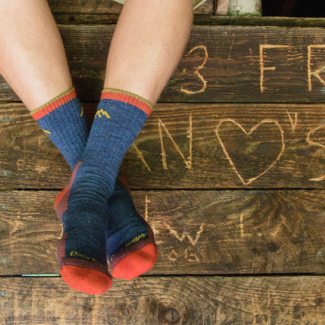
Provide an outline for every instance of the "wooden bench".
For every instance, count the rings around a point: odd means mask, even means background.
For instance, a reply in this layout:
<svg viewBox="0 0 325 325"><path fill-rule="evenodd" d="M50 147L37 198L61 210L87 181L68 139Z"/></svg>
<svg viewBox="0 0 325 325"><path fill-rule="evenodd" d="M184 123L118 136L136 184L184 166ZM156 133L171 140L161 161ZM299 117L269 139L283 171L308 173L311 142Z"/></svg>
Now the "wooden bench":
<svg viewBox="0 0 325 325"><path fill-rule="evenodd" d="M6 83L0 79L0 324L239 324L325 324L325 29L325 19L253 18L217 17L213 14L216 7L212 0L196 11L191 37L181 62L161 96L154 112L126 156L121 171L129 181L137 208L153 226L160 252L159 261L150 273L132 282L115 281L113 289L102 296L91 296L70 290L59 277L55 256L56 244L61 228L52 207L55 196L69 179L69 169L58 151L41 131ZM51 5L64 40L74 81L90 121L102 87L107 50L118 16L121 6L108 1L52 0Z"/></svg>

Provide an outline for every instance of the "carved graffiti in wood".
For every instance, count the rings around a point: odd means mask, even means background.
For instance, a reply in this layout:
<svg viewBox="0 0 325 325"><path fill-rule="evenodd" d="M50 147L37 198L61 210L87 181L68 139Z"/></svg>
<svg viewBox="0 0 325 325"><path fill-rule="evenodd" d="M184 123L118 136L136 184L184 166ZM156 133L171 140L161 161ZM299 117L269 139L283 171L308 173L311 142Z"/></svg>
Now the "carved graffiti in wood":
<svg viewBox="0 0 325 325"><path fill-rule="evenodd" d="M216 135L224 153L228 160L231 166L234 170L236 174L244 185L248 185L255 181L262 176L272 169L275 164L279 161L285 149L284 132L281 126L277 120L265 119L260 122L254 126L247 132L243 127L243 126L234 120L229 118L227 119L222 119L218 124L215 130ZM228 150L220 136L219 132L222 125L227 122L233 123L248 137L258 129L261 125L266 124L274 124L279 131L281 139L281 146L278 153L271 164L264 170L257 175L246 180L240 173L231 156L230 155Z"/></svg>
<svg viewBox="0 0 325 325"><path fill-rule="evenodd" d="M204 92L206 90L207 86L207 82L205 78L202 75L200 71L201 70L205 67L207 61L209 56L208 54L207 47L204 45L198 45L191 49L188 53L190 54L194 52L195 51L203 51L203 55L204 55L202 63L195 68L194 73L202 83L202 87L199 90L195 91L194 91L181 87L180 92L184 93L188 95L191 95Z"/></svg>

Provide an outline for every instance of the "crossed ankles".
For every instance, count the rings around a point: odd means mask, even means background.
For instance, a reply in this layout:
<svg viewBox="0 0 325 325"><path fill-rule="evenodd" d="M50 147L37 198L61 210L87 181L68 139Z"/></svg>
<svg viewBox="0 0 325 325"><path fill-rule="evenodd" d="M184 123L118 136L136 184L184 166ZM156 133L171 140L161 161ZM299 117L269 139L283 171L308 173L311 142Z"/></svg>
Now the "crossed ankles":
<svg viewBox="0 0 325 325"><path fill-rule="evenodd" d="M68 184L57 196L54 203L54 207L57 215L63 227L62 235L57 246L57 257L60 268L60 273L63 279L69 286L75 290L92 294L101 294L108 290L112 287L112 278L127 280L131 280L149 271L153 267L157 260L158 253L153 232L150 226L137 212L132 202L126 202L131 200L130 192L125 179L120 178L117 180L118 184L111 198L107 200L108 207L110 202L117 198L127 203L124 208L129 206L129 211L125 211L132 218L131 222L127 222L118 229L110 224L110 217L106 218L107 222L105 226L105 246L93 245L94 252L90 251L88 247L87 254L83 252L84 247L78 247L78 244L82 241L82 234L84 230L78 221L72 230L78 233L78 237L73 235L69 238L69 227L65 227L65 218L69 218L69 214L67 214L70 192L76 178L81 162L77 162ZM101 251L105 249L106 256L105 260L99 257L98 251ZM103 242L98 237L103 237L103 232L98 232L96 240L98 244ZM98 226L98 223L94 223L92 218L92 222L87 225L88 232L94 225ZM68 248L70 246L77 247L73 250ZM109 207L106 213L110 213ZM101 231L104 228L99 227Z"/></svg>

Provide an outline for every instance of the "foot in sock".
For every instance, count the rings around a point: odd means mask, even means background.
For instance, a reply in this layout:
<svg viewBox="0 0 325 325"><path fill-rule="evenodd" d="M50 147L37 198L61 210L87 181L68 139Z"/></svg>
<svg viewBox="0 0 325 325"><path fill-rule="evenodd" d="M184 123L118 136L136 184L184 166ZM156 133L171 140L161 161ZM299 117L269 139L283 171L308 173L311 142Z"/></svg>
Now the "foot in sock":
<svg viewBox="0 0 325 325"><path fill-rule="evenodd" d="M107 264L104 257L106 255L104 251L105 243L105 234L102 230L107 223L99 218L90 218L89 214L85 218L81 218L82 214L75 216L78 212L77 210L63 218L64 231L61 239L58 244L57 255L60 267L60 272L63 279L68 285L76 290L92 294L96 294L104 292L111 286L112 282L107 270ZM88 133L86 122L81 105L76 95L75 89L72 86L70 89L38 108L32 111L32 115L39 125L46 133L63 155L72 169L76 165L85 147L87 141ZM72 180L77 175L74 172ZM68 195L64 198L68 201Z"/></svg>
<svg viewBox="0 0 325 325"><path fill-rule="evenodd" d="M108 212L105 206L100 208L86 201L76 204L70 204L70 193L78 192L78 171L82 163L78 162L73 172L69 185L70 191L66 193L63 201L66 205L66 209L62 215L61 221L63 225L63 235L58 244L58 255L60 267L60 272L65 282L69 283L71 287L79 291L83 291L94 294L99 294L104 292L110 288L112 284L111 277L107 269L105 242L105 226Z"/></svg>
<svg viewBox="0 0 325 325"><path fill-rule="evenodd" d="M150 270L156 262L158 253L153 232L149 224L140 216L135 207L125 180L121 177L116 180L114 191L112 195L108 200L108 210L109 218L107 218L106 233L106 251L109 270L113 277L121 279L130 280L143 274ZM67 208L68 196L75 176L75 170L68 184L57 196L54 207L57 215L61 218Z"/></svg>
<svg viewBox="0 0 325 325"><path fill-rule="evenodd" d="M130 280L150 270L156 262L158 253L153 232L149 224L140 216L133 203L130 192L125 179L121 177L116 181L114 192L108 201L110 217L108 221L106 236L106 247L108 263L112 276L115 278ZM123 219L119 218L123 214Z"/></svg>
<svg viewBox="0 0 325 325"><path fill-rule="evenodd" d="M108 201L109 211L110 216L107 220L106 245L107 245L107 258L110 263L110 269L114 277L126 279L130 279L142 274L152 268L156 261L157 257L157 250L151 228L139 215L135 209L133 202L130 195L117 179L112 196ZM121 90L109 89L102 92L102 99L98 107L93 126L96 122L101 132L96 132L93 136L95 143L93 142L92 146L96 145L106 139L113 139L116 145L111 148L117 152L118 160L117 167L118 167L125 152L134 136L141 128L147 115L149 115L152 108L147 106L146 100L134 94ZM67 207L67 202L66 195L70 192L69 184L59 195L55 204L57 213L61 216ZM89 150L94 156L98 155L105 155L105 146L99 144L99 148L90 148ZM109 127L114 130L108 138L101 128L105 129L112 116L116 118ZM112 189L104 185L95 186L100 193L104 189L108 197ZM124 139L119 139L123 130L129 134L128 142L125 146ZM102 168L98 174L101 174L97 181L99 185L99 179L106 178ZM118 116L119 110L124 114L124 120ZM134 115L137 119L135 125L131 125ZM88 172L95 167L97 164L93 164L88 168ZM106 122L103 127L99 121ZM108 182L115 177L117 168L114 177L108 178ZM116 165L114 158L111 165ZM120 152L121 146L124 153ZM104 161L109 165L106 158ZM106 156L109 158L109 151ZM109 110L112 105L113 109ZM100 138L102 133L103 139Z"/></svg>

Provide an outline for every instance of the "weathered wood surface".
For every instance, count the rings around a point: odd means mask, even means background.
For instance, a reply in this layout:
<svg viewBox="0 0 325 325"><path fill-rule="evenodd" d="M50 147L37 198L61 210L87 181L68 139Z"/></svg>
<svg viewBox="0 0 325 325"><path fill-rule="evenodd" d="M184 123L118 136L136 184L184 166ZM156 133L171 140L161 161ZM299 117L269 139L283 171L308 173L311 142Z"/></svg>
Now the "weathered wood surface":
<svg viewBox="0 0 325 325"><path fill-rule="evenodd" d="M150 274L238 274L291 273L325 273L325 191L310 190L270 191L134 191L133 196L139 213L148 220L154 230L159 250L159 261ZM61 227L52 207L56 192L46 191L15 191L11 192L0 192L0 275L59 273L55 256L57 239L61 232Z"/></svg>
<svg viewBox="0 0 325 325"><path fill-rule="evenodd" d="M194 10L193 25L208 25L212 26L221 25L246 26L266 26L289 27L325 27L325 18L315 18L283 17L262 17L240 16L235 17L229 16L219 16L207 14L201 14ZM87 13L83 14L73 13L54 13L55 20L59 24L87 24L96 25L100 24L104 25L109 24L116 24L120 15L112 14L97 14Z"/></svg>
<svg viewBox="0 0 325 325"><path fill-rule="evenodd" d="M57 14L89 14L104 15L102 14L109 15L118 15L123 7L122 5L112 0L52 0L48 0L49 4L52 11L54 15Z"/></svg>
<svg viewBox="0 0 325 325"><path fill-rule="evenodd" d="M121 172L127 176L131 187L135 189L188 188L210 189L217 188L324 188L325 144L325 105L296 105L188 104L157 104L155 111L147 121L145 127L129 150L122 165ZM60 189L67 183L70 173L69 168L58 151L33 120L27 110L20 104L2 104L0 108L0 135L1 139L0 158L0 188L5 189ZM90 120L95 109L95 105L84 105Z"/></svg>
<svg viewBox="0 0 325 325"><path fill-rule="evenodd" d="M282 324L299 325L325 325L325 278L316 276L286 277L231 278L206 276L202 277L143 278L130 282L115 282L115 286L104 294L99 296L91 296L69 290L60 278L51 278L29 279L24 278L6 279L0 279L0 322L7 325L18 324L56 324L137 325L152 325L183 324L192 325L203 324L210 325L214 324L223 325L263 324L274 325Z"/></svg>
<svg viewBox="0 0 325 325"><path fill-rule="evenodd" d="M266 17L267 16L261 17L243 16L239 17L223 16L206 16L198 15L194 16L194 20L195 24L212 26L221 25L244 26L266 26L289 27L316 27L316 28L325 26L325 18L319 17L308 18L304 17Z"/></svg>
<svg viewBox="0 0 325 325"><path fill-rule="evenodd" d="M102 14L119 14L123 6L120 4L112 0L49 0L50 6L54 14ZM204 14L211 15L213 12L213 0L208 0L205 4L201 6L194 11L195 14Z"/></svg>
<svg viewBox="0 0 325 325"><path fill-rule="evenodd" d="M325 82L324 78L325 60L325 30L320 28L292 28L258 27L210 26L193 26L191 37L181 61L160 97L160 102L310 102L325 102ZM82 99L86 101L93 101L97 100L102 87L108 47L115 26L91 25L60 25L75 83ZM17 100L15 95L1 79L0 84L0 100L5 101Z"/></svg>
<svg viewBox="0 0 325 325"><path fill-rule="evenodd" d="M216 25L229 24L289 25L304 26L324 25L324 19L217 18L212 16L213 4L211 0L196 11L192 34L182 60L159 100L171 104L159 104L126 157L121 169L134 189L142 190L132 192L137 208L153 227L160 253L156 267L146 276L131 282L115 281L113 289L102 296L93 297L70 290L60 278L19 278L12 275L58 273L55 251L61 228L52 207L58 189L66 185L70 172L59 152L42 132L21 104L0 104L0 191L0 218L0 277L0 313L0 324L128 324L132 325L157 324L258 324L325 325L325 278L319 274L325 274L325 142L324 105L325 97L325 30L320 28L236 27ZM75 84L83 102L97 102L102 87L108 47L122 6L110 0L49 0L52 10L60 26ZM0 102L7 102L19 100L5 82L0 78ZM90 104L85 106L90 121L95 107ZM288 105L262 103L301 103ZM31 189L27 191L10 191L10 189ZM216 104L220 103L250 103L248 104ZM173 191L165 189L191 189Z"/></svg>

